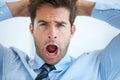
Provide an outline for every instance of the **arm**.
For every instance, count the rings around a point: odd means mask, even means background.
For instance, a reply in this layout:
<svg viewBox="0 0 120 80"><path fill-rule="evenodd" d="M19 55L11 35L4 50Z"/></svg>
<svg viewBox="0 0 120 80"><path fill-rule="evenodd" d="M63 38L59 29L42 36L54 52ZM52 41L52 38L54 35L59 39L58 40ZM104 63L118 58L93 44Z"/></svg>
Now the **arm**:
<svg viewBox="0 0 120 80"><path fill-rule="evenodd" d="M114 38L106 47L106 48L101 51L98 57L98 59L100 62L99 72L100 74L101 80L118 80L120 79L119 75L120 77L120 34ZM79 15L86 15L87 13L87 16L91 16L101 20L105 21L114 26L118 28L120 28L120 6L117 4L113 6L112 7L113 3L95 3L93 7L90 7L90 3L89 5L87 1L86 4L84 0L78 0L76 4L78 13L76 14ZM79 2L82 1L84 2Z"/></svg>
<svg viewBox="0 0 120 80"><path fill-rule="evenodd" d="M22 16L29 16L29 14L27 6L29 3L27 0L21 0L23 1L10 2L4 3L6 2L0 2L0 21L13 17Z"/></svg>
<svg viewBox="0 0 120 80"><path fill-rule="evenodd" d="M80 15L84 15L93 17L104 21L110 24L115 27L120 29L120 21L119 23L120 19L120 4L118 3L112 3L108 2L110 3L106 2L91 2L84 0L77 0L76 4L77 8L77 15L79 16Z"/></svg>
<svg viewBox="0 0 120 80"><path fill-rule="evenodd" d="M107 47L106 45L106 49L105 47L100 53L98 58L100 61L100 69L99 69L101 76L101 80L120 80L120 34L114 38L110 43Z"/></svg>
<svg viewBox="0 0 120 80"><path fill-rule="evenodd" d="M76 1L77 13L78 17L79 15L83 15L90 16L93 8L94 8L95 4L95 2L92 2L84 0L78 0Z"/></svg>
<svg viewBox="0 0 120 80"><path fill-rule="evenodd" d="M13 16L13 17L20 16L29 16L28 8L27 7L29 2L26 0L21 0L23 1L11 2L7 3L8 6Z"/></svg>

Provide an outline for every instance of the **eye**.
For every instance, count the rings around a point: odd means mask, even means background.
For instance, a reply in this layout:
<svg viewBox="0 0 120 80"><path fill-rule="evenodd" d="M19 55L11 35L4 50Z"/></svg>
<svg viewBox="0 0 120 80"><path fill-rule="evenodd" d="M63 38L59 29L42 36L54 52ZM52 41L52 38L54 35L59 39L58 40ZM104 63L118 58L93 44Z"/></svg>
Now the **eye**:
<svg viewBox="0 0 120 80"><path fill-rule="evenodd" d="M59 27L65 27L65 24L59 23L56 25Z"/></svg>
<svg viewBox="0 0 120 80"><path fill-rule="evenodd" d="M39 22L39 26L46 26L48 24L45 22Z"/></svg>

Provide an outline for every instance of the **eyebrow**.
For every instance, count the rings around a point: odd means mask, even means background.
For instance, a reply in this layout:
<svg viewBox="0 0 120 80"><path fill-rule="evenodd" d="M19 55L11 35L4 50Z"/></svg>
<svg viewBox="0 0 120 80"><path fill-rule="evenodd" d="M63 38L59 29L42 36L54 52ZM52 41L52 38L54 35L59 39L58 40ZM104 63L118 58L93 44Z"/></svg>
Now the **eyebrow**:
<svg viewBox="0 0 120 80"><path fill-rule="evenodd" d="M48 22L44 20L39 20L38 23L43 22Z"/></svg>
<svg viewBox="0 0 120 80"><path fill-rule="evenodd" d="M55 21L55 23L64 24L68 24L66 22L62 21ZM43 20L39 20L38 23L42 22L46 22L48 21ZM49 21L47 22L49 23Z"/></svg>
<svg viewBox="0 0 120 80"><path fill-rule="evenodd" d="M62 21L55 21L55 23L66 24L68 24L66 22Z"/></svg>

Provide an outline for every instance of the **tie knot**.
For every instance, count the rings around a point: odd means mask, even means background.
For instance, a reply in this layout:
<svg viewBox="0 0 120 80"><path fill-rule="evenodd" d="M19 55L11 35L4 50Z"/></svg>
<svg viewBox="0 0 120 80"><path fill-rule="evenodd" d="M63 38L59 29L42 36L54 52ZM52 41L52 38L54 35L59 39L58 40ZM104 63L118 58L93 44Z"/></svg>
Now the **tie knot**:
<svg viewBox="0 0 120 80"><path fill-rule="evenodd" d="M54 65L51 65L46 63L40 68L49 72L55 69Z"/></svg>
<svg viewBox="0 0 120 80"><path fill-rule="evenodd" d="M48 73L49 75L49 72L55 69L54 65L50 65L45 63L40 69L41 69L41 71L38 75L35 80L45 80L43 79L48 80L49 80Z"/></svg>

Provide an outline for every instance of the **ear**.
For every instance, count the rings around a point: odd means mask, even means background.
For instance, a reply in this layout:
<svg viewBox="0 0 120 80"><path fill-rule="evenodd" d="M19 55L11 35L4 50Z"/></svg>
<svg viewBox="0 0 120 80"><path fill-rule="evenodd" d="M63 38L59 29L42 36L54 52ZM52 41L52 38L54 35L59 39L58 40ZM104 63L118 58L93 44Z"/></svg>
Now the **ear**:
<svg viewBox="0 0 120 80"><path fill-rule="evenodd" d="M30 31L33 36L33 34L34 28L32 24L33 23L30 23L29 28Z"/></svg>
<svg viewBox="0 0 120 80"><path fill-rule="evenodd" d="M76 30L76 26L73 24L71 28L71 36L73 36Z"/></svg>

